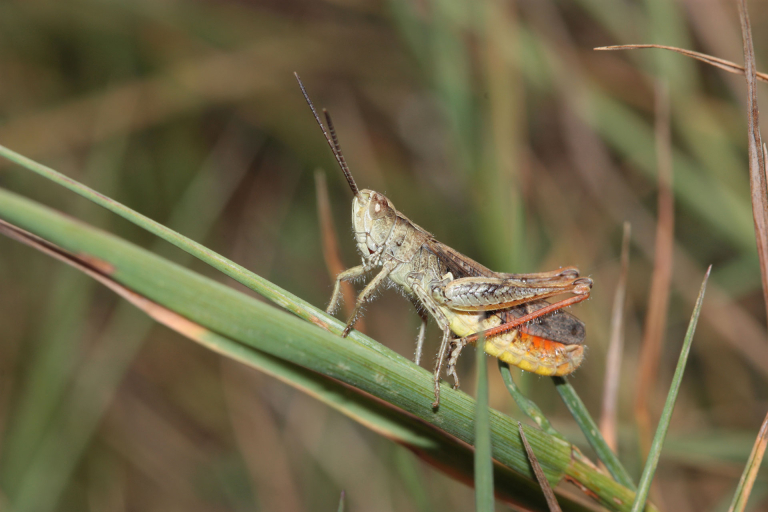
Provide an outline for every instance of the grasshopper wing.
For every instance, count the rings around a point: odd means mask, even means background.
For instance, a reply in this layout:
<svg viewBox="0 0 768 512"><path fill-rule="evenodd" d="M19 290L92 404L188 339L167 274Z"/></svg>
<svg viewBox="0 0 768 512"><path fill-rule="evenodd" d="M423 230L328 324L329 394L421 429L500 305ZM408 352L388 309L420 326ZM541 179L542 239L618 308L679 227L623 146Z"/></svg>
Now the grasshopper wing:
<svg viewBox="0 0 768 512"><path fill-rule="evenodd" d="M504 309L537 300L574 291L584 280L578 278L578 274L569 271L557 274L552 273L534 274L499 274L493 277L466 277L452 280L434 289L433 294L436 301L450 308L461 311L489 311Z"/></svg>
<svg viewBox="0 0 768 512"><path fill-rule="evenodd" d="M429 249L435 254L437 258L444 266L445 273L450 272L455 278L476 277L484 276L489 277L496 275L496 273L479 263L438 241L433 238L429 242Z"/></svg>

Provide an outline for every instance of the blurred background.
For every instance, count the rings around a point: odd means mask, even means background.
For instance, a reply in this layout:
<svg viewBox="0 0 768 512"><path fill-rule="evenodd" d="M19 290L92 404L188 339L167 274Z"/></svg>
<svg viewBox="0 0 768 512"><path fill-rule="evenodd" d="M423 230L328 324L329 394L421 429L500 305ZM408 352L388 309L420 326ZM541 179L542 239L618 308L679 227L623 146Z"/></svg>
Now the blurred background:
<svg viewBox="0 0 768 512"><path fill-rule="evenodd" d="M652 428L661 409L705 266L715 264L706 301L656 481L656 497L667 511L725 510L768 405L768 342L750 204L746 149L745 87L742 78L660 50L597 53L591 48L610 44L653 43L681 46L742 63L741 40L735 3L724 0L422 0L76 0L2 1L0 10L0 144L46 164L185 234L322 308L330 297L332 280L324 260L317 211L315 169L325 170L341 259L347 268L358 263L350 230L350 193L291 75L298 71L315 103L332 111L343 150L360 187L384 192L401 211L445 243L499 272L534 272L575 264L595 281L592 299L570 309L587 323L588 358L571 380L596 419L600 416L613 301L619 276L622 223L631 222L632 232L619 397L619 455L635 477L643 466L634 405L638 389L646 393ZM289 387L222 358L151 321L88 277L4 237L0 246L0 509L18 511L305 511L335 511L342 488L350 511L469 510L474 494L399 447ZM667 320L657 329L664 342L652 380L637 372L654 268L659 195L655 116L657 82L669 91L674 218L674 241ZM239 288L219 274L127 222L34 175L0 161L0 184ZM419 319L409 303L391 289L367 308L365 332L408 358L412 357ZM548 379L514 372L519 383L569 439L592 455ZM768 6L750 3L759 70L768 41ZM521 420L491 360L491 405ZM760 477L752 497L750 510L768 510L766 476ZM424 367L431 368L440 335L430 324ZM473 393L472 354L460 364L465 391Z"/></svg>

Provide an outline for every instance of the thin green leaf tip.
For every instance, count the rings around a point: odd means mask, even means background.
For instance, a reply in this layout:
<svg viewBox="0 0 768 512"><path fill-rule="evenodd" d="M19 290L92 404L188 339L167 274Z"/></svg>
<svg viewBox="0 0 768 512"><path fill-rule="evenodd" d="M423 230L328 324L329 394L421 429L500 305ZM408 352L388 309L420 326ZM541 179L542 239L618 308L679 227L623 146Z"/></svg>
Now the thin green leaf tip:
<svg viewBox="0 0 768 512"><path fill-rule="evenodd" d="M693 337L701 310L707 282L712 268L711 264L705 275L688 327L670 389L665 404L640 481L631 512L639 512L644 509L650 487L658 462L663 444L669 425L687 361Z"/></svg>

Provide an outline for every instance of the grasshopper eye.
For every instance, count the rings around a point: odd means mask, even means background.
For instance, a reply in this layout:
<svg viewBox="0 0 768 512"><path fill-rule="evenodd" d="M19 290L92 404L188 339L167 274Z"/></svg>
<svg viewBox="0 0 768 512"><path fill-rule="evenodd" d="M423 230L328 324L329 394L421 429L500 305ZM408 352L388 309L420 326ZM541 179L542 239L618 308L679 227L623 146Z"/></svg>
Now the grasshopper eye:
<svg viewBox="0 0 768 512"><path fill-rule="evenodd" d="M378 196L373 196L371 200L369 207L369 213L372 219L376 219L380 218L386 215L386 214L389 209L389 207L385 198Z"/></svg>

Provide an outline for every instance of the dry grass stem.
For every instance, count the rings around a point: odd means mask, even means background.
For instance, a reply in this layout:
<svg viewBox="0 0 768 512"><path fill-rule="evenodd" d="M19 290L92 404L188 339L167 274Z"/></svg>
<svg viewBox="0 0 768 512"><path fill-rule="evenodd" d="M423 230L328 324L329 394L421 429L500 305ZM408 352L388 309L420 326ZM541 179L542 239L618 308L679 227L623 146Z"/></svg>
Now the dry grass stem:
<svg viewBox="0 0 768 512"><path fill-rule="evenodd" d="M604 388L602 412L600 422L600 430L608 445L614 452L618 452L617 425L617 405L623 354L624 340L624 316L627 279L629 264L629 253L631 234L631 228L629 222L624 222L621 254L621 267L614 298L611 321L611 330L609 346L606 359L606 370Z"/></svg>
<svg viewBox="0 0 768 512"><path fill-rule="evenodd" d="M529 460L537 480L543 492L549 508L550 512L561 512L561 509L554 493L537 459L533 450L525 436L521 421L518 422L519 432Z"/></svg>
<svg viewBox="0 0 768 512"><path fill-rule="evenodd" d="M651 425L650 400L658 374L658 365L661 353L666 325L673 261L674 237L674 197L672 191L672 162L669 120L669 101L668 92L665 86L657 84L656 91L656 138L658 173L658 218L656 232L654 267L648 303L648 311L645 322L637 378L635 401L635 416L638 423L638 435L643 456L647 455L653 431Z"/></svg>
<svg viewBox="0 0 768 512"><path fill-rule="evenodd" d="M600 47L593 48L594 50L603 51L628 50L637 49L663 49L672 51L695 59L704 62L731 73L745 75L745 68L730 61L698 52L670 46L651 44L631 44L629 45L620 45ZM760 72L756 72L756 78L764 82L768 82L768 74Z"/></svg>
<svg viewBox="0 0 768 512"><path fill-rule="evenodd" d="M728 512L743 512L745 508L761 466L765 451L768 444L768 415L766 415L754 444L748 460L748 465L740 480L738 487L740 494L730 508Z"/></svg>
<svg viewBox="0 0 768 512"><path fill-rule="evenodd" d="M749 17L747 9L746 0L741 0L738 4L742 33L747 89L748 141L750 183L753 216L757 248L761 271L764 306L768 312L768 184L760 131L756 81L755 58Z"/></svg>

